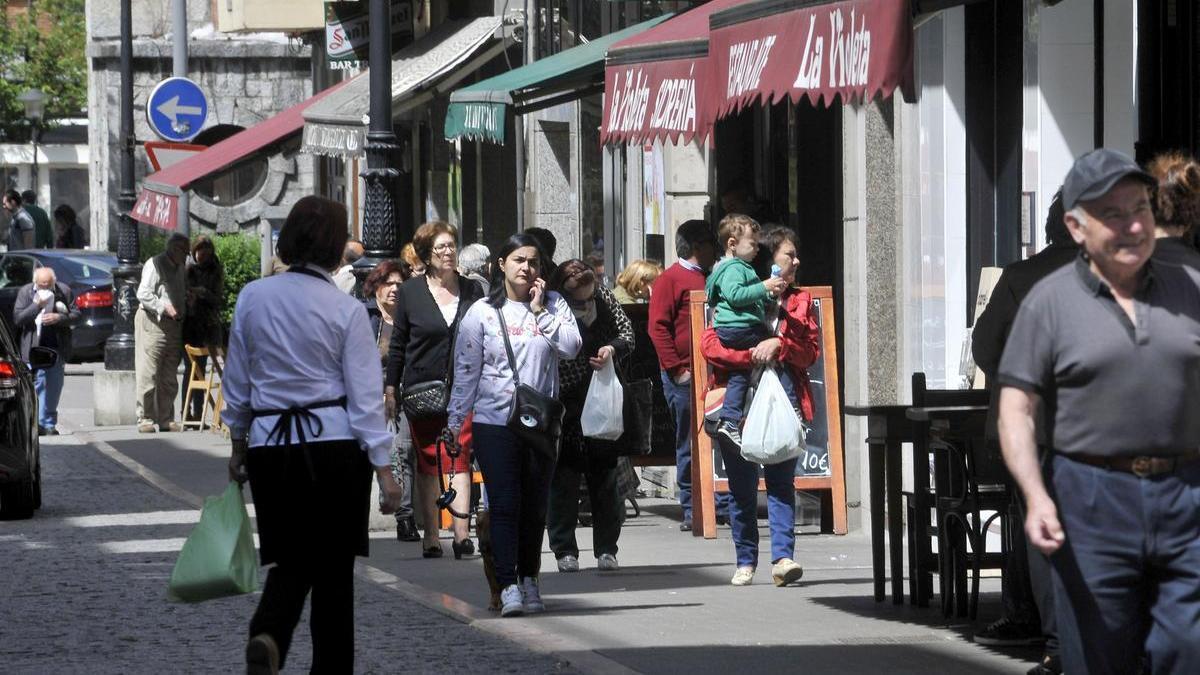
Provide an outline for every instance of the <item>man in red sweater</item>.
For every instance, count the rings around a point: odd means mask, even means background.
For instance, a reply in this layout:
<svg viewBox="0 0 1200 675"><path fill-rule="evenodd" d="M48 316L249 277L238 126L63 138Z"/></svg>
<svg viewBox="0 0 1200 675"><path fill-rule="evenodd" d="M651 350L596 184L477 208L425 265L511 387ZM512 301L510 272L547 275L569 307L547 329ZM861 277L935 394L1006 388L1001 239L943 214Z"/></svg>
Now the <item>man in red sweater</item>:
<svg viewBox="0 0 1200 675"><path fill-rule="evenodd" d="M676 233L677 262L662 273L653 284L650 301L648 330L659 360L665 397L675 421L676 433L676 480L683 517L680 528L683 532L692 530L690 421L691 403L691 343L689 297L692 290L704 290L706 274L716 260L716 240L710 224L703 220L689 220L679 226ZM717 494L717 522L727 522L728 494Z"/></svg>

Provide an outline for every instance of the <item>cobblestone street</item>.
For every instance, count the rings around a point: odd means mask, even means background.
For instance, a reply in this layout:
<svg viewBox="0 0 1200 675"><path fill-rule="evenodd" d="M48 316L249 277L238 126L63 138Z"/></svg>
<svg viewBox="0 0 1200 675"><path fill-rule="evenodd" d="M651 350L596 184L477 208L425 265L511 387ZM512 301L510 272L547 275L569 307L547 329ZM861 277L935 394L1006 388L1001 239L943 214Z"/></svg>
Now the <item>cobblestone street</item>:
<svg viewBox="0 0 1200 675"><path fill-rule="evenodd" d="M44 507L33 520L0 523L0 552L5 580L0 610L0 670L7 672L232 672L241 669L246 626L257 601L257 594L188 605L166 601L166 585L177 553L199 512L166 495L73 436L64 436L42 444ZM387 589L359 578L357 582L357 671L362 672L572 672L570 665L446 617ZM298 627L287 670L304 673L310 665L311 648L306 616Z"/></svg>

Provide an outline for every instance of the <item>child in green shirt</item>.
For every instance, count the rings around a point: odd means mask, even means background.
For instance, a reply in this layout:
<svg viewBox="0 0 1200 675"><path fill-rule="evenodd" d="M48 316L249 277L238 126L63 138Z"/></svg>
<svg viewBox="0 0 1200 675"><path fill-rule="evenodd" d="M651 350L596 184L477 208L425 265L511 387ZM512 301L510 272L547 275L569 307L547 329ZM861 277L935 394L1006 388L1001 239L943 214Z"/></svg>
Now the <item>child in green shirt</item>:
<svg viewBox="0 0 1200 675"><path fill-rule="evenodd" d="M761 282L751 264L759 253L758 237L761 227L754 219L740 214L729 214L719 224L718 241L725 246L726 255L716 265L706 282L706 292L709 304L714 307L713 324L720 343L728 349L751 349L774 334L765 319L766 303L783 292L788 284L776 275ZM741 442L739 426L744 416L743 406L749 386L750 370L729 371L720 421L717 431L739 446ZM790 398L794 399L794 389L789 375L782 368L777 374Z"/></svg>

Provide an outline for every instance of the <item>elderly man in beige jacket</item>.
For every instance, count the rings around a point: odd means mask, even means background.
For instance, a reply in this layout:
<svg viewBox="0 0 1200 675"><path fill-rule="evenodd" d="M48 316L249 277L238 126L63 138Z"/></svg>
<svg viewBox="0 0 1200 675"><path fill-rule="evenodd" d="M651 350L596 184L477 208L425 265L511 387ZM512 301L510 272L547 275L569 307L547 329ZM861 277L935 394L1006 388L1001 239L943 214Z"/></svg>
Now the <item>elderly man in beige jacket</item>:
<svg viewBox="0 0 1200 675"><path fill-rule="evenodd" d="M136 372L138 431L144 433L158 431L178 431L182 428L174 419L173 404L178 392L177 372L182 353L182 328L186 307L186 261L189 250L189 239L181 234L173 234L167 242L166 251L147 261L143 268L137 295L139 307L135 317L135 368Z"/></svg>

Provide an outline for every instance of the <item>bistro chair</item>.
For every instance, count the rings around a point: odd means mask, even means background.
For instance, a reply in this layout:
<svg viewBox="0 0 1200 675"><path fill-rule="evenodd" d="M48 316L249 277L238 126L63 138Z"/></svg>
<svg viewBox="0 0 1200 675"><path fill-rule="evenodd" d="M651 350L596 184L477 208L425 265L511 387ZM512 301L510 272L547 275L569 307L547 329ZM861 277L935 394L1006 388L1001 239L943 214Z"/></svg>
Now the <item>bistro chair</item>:
<svg viewBox="0 0 1200 675"><path fill-rule="evenodd" d="M937 503L940 576L943 615L950 616L952 611L958 616L966 615L973 620L977 613L981 568L1003 569L1010 551L1013 525L1009 510L1013 495L1004 475L1003 463L991 453L982 433L956 443L935 441L935 465L939 474ZM987 552L987 535L992 523L1000 523L1000 552ZM968 567L972 575L969 608L966 593Z"/></svg>
<svg viewBox="0 0 1200 675"><path fill-rule="evenodd" d="M934 468L938 468L937 454L947 445L955 447L964 440L960 429L937 428L929 422L913 421L913 491L905 493L909 559L910 597L915 605L928 606L933 594L932 575L935 570L941 573L944 557L933 551L933 541L939 541L939 552L943 551L941 539L942 519L938 509L939 478L931 484L930 457L934 454ZM927 389L925 373L917 372L912 375L912 407L987 405L989 393L985 390Z"/></svg>

